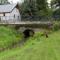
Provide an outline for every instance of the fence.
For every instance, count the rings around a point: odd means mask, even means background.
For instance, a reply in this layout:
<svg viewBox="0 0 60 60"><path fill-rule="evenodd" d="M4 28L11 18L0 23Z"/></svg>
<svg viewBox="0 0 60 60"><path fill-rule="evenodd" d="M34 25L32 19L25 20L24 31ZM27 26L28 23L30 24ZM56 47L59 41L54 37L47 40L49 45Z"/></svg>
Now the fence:
<svg viewBox="0 0 60 60"><path fill-rule="evenodd" d="M50 17L46 17L40 16L22 16L22 21L46 21L50 20Z"/></svg>
<svg viewBox="0 0 60 60"><path fill-rule="evenodd" d="M54 21L55 20L60 21L60 17L49 17L37 16L20 16L22 17L17 16L13 17L15 16L0 16L0 23L12 23L24 21Z"/></svg>
<svg viewBox="0 0 60 60"><path fill-rule="evenodd" d="M21 21L21 18L19 16L13 17L15 16L0 16L0 23L13 23Z"/></svg>

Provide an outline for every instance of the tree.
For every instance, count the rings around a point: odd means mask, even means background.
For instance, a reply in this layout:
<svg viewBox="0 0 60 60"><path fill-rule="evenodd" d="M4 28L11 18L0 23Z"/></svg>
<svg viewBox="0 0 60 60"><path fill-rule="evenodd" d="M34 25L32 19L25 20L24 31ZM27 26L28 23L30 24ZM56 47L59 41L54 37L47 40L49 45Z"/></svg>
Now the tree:
<svg viewBox="0 0 60 60"><path fill-rule="evenodd" d="M34 0L24 0L24 2L21 6L22 11L21 9L22 13L22 14L27 15L25 14L30 15L35 15L35 13L37 9L35 5L36 1Z"/></svg>
<svg viewBox="0 0 60 60"><path fill-rule="evenodd" d="M22 3L22 5L20 5L20 7L21 8L20 11L23 17L24 17L24 19L27 18L27 17L30 18L31 15L32 20L41 20L42 19L43 20L44 19L44 20L48 20L51 16L52 15L52 10L49 8L47 0L24 0L24 3ZM29 17L28 16L29 16Z"/></svg>
<svg viewBox="0 0 60 60"><path fill-rule="evenodd" d="M45 10L47 7L47 1L45 0L36 0L36 2L38 10Z"/></svg>
<svg viewBox="0 0 60 60"><path fill-rule="evenodd" d="M53 16L56 18L60 18L60 0L52 0L51 3L51 7L53 10Z"/></svg>
<svg viewBox="0 0 60 60"><path fill-rule="evenodd" d="M22 11L23 14L36 15L48 15L46 14L48 11L48 7L47 0L24 0L24 4L23 2L21 9L22 9Z"/></svg>
<svg viewBox="0 0 60 60"><path fill-rule="evenodd" d="M60 8L60 0L52 0L51 3L51 8L54 8L52 9L56 10Z"/></svg>

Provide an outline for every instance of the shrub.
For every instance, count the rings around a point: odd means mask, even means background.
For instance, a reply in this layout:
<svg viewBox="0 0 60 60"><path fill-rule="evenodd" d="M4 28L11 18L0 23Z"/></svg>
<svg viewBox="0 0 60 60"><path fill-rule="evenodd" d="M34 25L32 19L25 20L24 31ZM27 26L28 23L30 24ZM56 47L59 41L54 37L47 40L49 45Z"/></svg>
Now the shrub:
<svg viewBox="0 0 60 60"><path fill-rule="evenodd" d="M13 45L19 42L20 41L22 36L19 34L17 34L15 30L7 27L1 26L0 27L0 50L7 48L9 48Z"/></svg>
<svg viewBox="0 0 60 60"><path fill-rule="evenodd" d="M60 22L54 22L53 26L53 30L56 31L60 29Z"/></svg>

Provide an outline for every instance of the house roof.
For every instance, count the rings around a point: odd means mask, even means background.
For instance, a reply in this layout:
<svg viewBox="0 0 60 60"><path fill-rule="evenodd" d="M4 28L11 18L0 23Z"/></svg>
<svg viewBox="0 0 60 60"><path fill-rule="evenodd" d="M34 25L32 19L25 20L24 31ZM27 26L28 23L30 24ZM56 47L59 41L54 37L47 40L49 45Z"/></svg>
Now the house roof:
<svg viewBox="0 0 60 60"><path fill-rule="evenodd" d="M17 5L18 4L7 4L5 5L0 5L0 13L8 13L12 11Z"/></svg>

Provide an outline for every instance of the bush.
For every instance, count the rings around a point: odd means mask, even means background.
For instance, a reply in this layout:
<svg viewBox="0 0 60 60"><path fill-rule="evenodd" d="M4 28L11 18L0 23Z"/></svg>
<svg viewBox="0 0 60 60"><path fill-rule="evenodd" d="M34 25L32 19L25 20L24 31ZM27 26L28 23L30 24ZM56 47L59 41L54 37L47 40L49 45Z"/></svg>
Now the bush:
<svg viewBox="0 0 60 60"><path fill-rule="evenodd" d="M54 22L53 26L53 30L56 31L60 29L60 22Z"/></svg>
<svg viewBox="0 0 60 60"><path fill-rule="evenodd" d="M19 34L17 34L15 30L7 27L1 26L0 27L0 50L7 48L9 48L13 45L19 42L20 41L22 36Z"/></svg>

